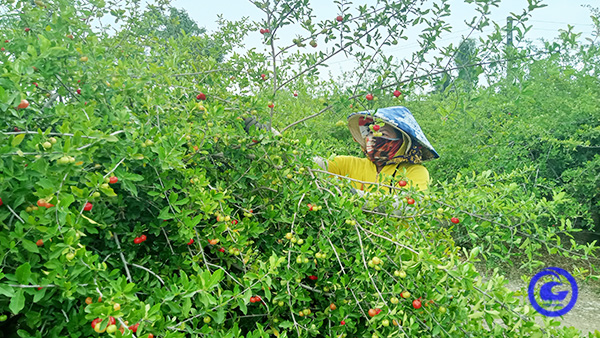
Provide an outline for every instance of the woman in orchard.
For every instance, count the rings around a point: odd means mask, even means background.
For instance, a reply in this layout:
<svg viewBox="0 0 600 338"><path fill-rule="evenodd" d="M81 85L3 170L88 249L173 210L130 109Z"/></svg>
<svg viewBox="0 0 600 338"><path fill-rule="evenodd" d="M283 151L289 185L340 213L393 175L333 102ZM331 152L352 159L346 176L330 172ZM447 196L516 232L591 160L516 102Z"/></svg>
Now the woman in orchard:
<svg viewBox="0 0 600 338"><path fill-rule="evenodd" d="M429 171L420 163L440 157L424 135L418 123L408 109L401 106L377 109L374 114L367 111L350 114L348 118L348 125L353 138L360 146L366 156L365 158L350 156L337 156L333 160L328 161L318 157L314 159L320 167L334 174L351 178L359 181L385 184L390 185L396 180L401 187L406 182L407 187L415 187L419 190L426 190L429 184ZM258 123L254 117L246 118L246 132L251 126L255 126L259 129L268 129L263 125ZM353 188L363 191L369 190L371 185L352 181Z"/></svg>
<svg viewBox="0 0 600 338"><path fill-rule="evenodd" d="M361 146L366 158L350 156L338 156L329 161L318 158L314 160L324 169L336 175L347 176L356 180L390 185L394 180L403 186L405 181L409 187L413 186L420 190L426 190L429 184L429 171L420 163L440 157L424 135L418 123L408 109L401 106L378 109L373 115L369 112L360 112L351 114L348 118L348 126L355 141ZM352 183L355 188L362 191L371 189L369 185L353 181Z"/></svg>

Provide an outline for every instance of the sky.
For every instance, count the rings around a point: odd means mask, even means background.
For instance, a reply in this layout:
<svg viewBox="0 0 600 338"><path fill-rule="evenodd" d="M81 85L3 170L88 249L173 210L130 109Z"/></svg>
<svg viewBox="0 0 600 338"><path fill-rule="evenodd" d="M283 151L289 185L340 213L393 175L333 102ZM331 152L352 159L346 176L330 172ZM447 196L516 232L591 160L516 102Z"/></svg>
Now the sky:
<svg viewBox="0 0 600 338"><path fill-rule="evenodd" d="M589 9L582 6L587 5L600 7L596 0L544 0L547 7L534 10L529 22L533 27L527 35L529 40L552 40L557 37L560 29L566 29L569 24L574 26L575 31L582 33L582 38L592 36L593 27ZM254 21L264 20L264 13L248 0L172 0L172 6L185 9L200 27L206 28L209 33L218 29L217 18L220 13L224 19L235 21L247 16ZM462 0L449 0L452 15L447 20L453 27L452 31L442 35L440 44L459 43L463 35L471 31L465 26L464 21L476 15L472 5L466 3ZM527 4L528 0L503 0L498 8L492 7L491 19L502 25L506 25L506 18L511 12L520 13ZM338 8L332 0L310 0L310 4L316 17L312 22L334 18L339 14ZM419 47L413 34L407 41L386 48L385 53L401 59L410 57ZM353 66L354 62L341 54L328 61L332 75L340 75L343 70ZM257 47L259 51L264 49L260 33L250 34L246 41L247 48ZM281 30L282 43L289 44L296 35L298 30L288 26L285 30ZM352 7L362 4L372 5L376 4L376 0L354 0ZM492 32L492 28L488 27L487 33ZM480 32L471 37L481 36Z"/></svg>

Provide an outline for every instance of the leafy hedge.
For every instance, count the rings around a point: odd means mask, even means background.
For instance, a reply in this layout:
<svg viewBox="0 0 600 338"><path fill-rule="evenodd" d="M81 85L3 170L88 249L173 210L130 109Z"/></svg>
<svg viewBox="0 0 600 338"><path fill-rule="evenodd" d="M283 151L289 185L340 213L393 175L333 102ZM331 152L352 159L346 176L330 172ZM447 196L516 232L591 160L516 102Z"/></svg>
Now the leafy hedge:
<svg viewBox="0 0 600 338"><path fill-rule="evenodd" d="M508 281L496 273L485 282L472 264L481 255L507 260L516 255L529 255L531 268L539 265L540 246L549 246L564 256L577 252L591 269L575 275L582 277L597 272L591 260L594 247L563 249L556 234L571 231L573 226L559 211L570 199L537 200L510 180L525 177L522 172L497 175L488 170L476 176L459 176L424 193L396 188L396 198L414 197L415 205L403 203L398 213L386 213L395 199L387 193L374 192L363 199L352 193L348 182L313 169L312 156L329 151L329 144L291 130L282 137L258 132L244 133L241 116L256 109L267 113L265 97L230 93L231 85L260 86L262 79L237 79L238 61L218 63L215 57L196 54L186 47L201 40L230 51L248 26L229 24L213 37L184 36L164 41L137 34L136 7L117 7L98 1L76 3L59 0L45 3L16 2L1 32L5 36L0 97L4 132L0 136L1 257L0 284L0 331L11 337L113 336L118 337L192 337L331 336L539 336L576 337L577 330L556 328L557 321L544 318L542 327L534 321L539 315L504 286ZM125 21L124 29L112 36L92 31L88 22L109 12ZM557 228L541 228L533 221L557 222ZM291 116L305 113L299 106L290 105ZM341 106L348 100L341 96L330 99ZM326 104L315 98L310 104Z"/></svg>

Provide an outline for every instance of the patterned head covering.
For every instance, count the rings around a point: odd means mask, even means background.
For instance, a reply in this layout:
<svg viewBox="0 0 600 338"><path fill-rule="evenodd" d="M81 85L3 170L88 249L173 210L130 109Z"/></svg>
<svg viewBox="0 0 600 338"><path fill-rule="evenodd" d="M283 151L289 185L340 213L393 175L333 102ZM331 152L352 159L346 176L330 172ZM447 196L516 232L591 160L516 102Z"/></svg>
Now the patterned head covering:
<svg viewBox="0 0 600 338"><path fill-rule="evenodd" d="M425 136L415 118L407 108L402 106L381 108L374 112L366 111L350 114L347 119L349 128L354 140L360 144L362 149L366 149L365 137L364 132L368 133L368 129L365 125L372 119L383 122L390 125L401 132L403 136L404 143L400 150L392 160L388 164L404 162L419 163L440 157L438 154Z"/></svg>

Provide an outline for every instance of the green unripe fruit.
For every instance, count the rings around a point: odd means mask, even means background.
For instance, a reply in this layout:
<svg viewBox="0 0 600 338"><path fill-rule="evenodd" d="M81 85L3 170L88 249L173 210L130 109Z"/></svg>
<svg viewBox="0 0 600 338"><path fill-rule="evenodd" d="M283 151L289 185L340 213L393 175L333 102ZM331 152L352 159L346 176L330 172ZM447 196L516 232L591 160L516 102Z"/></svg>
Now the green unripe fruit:
<svg viewBox="0 0 600 338"><path fill-rule="evenodd" d="M57 139L53 137L51 137L50 139L49 137L49 141L51 144L55 144L57 143Z"/></svg>
<svg viewBox="0 0 600 338"><path fill-rule="evenodd" d="M203 322L207 324L211 322L211 317L207 316L205 318L204 316Z"/></svg>
<svg viewBox="0 0 600 338"><path fill-rule="evenodd" d="M113 324L111 325L109 325L106 330L107 333L111 334L117 331L117 326Z"/></svg>
<svg viewBox="0 0 600 338"><path fill-rule="evenodd" d="M278 304L278 306L283 307L285 303L283 301L279 301Z"/></svg>
<svg viewBox="0 0 600 338"><path fill-rule="evenodd" d="M47 142L42 143L43 148L47 150L48 149L52 147L52 144L50 142L46 141Z"/></svg>
<svg viewBox="0 0 600 338"><path fill-rule="evenodd" d="M304 262L305 264L309 262L309 259L308 258L304 258L303 260L303 264Z"/></svg>
<svg viewBox="0 0 600 338"><path fill-rule="evenodd" d="M297 243L298 245L302 245L304 242L304 240L302 239L298 239Z"/></svg>
<svg viewBox="0 0 600 338"><path fill-rule="evenodd" d="M444 306L440 306L439 308L439 312L443 314L446 313L446 308Z"/></svg>
<svg viewBox="0 0 600 338"><path fill-rule="evenodd" d="M385 327L388 327L390 323L389 324L389 320L385 319L382 321L382 325Z"/></svg>
<svg viewBox="0 0 600 338"><path fill-rule="evenodd" d="M397 304L399 303L399 299L396 297L392 297L390 300L391 303L393 304Z"/></svg>
<svg viewBox="0 0 600 338"><path fill-rule="evenodd" d="M96 198L100 197L101 193L100 195L100 192L94 192L92 195L92 197Z"/></svg>
<svg viewBox="0 0 600 338"><path fill-rule="evenodd" d="M66 255L66 259L70 261L74 259L75 258L75 254L71 253L69 253Z"/></svg>
<svg viewBox="0 0 600 338"><path fill-rule="evenodd" d="M8 317L6 316L8 315L0 315L0 322L2 322L6 321Z"/></svg>
<svg viewBox="0 0 600 338"><path fill-rule="evenodd" d="M302 261L302 257L298 256L296 260L296 261L298 264L302 263L303 259Z"/></svg>

